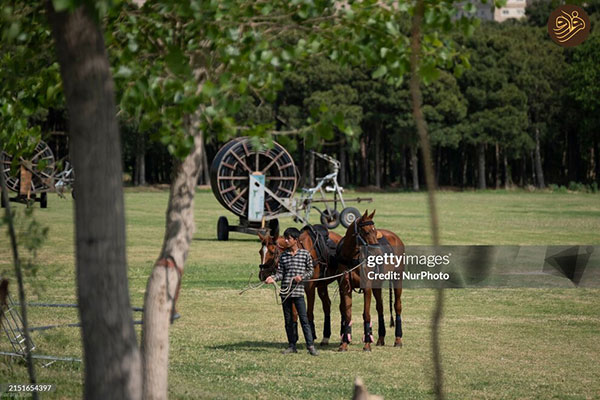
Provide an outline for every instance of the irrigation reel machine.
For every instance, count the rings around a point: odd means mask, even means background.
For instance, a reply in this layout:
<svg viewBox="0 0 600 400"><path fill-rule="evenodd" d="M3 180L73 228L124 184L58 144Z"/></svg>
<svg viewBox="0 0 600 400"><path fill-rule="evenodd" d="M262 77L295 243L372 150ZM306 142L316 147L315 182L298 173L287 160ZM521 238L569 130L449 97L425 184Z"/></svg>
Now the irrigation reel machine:
<svg viewBox="0 0 600 400"><path fill-rule="evenodd" d="M4 151L0 152L0 163L6 184L8 189L16 193L16 197L8 198L11 201L28 204L29 205L39 201L41 208L47 208L47 193L53 191L57 192L63 198L65 190L70 189L74 198L74 193L72 189L74 180L74 170L67 161L61 172L56 171L57 165L53 152L46 142L40 140L31 154L27 156L20 156L16 161L14 156ZM2 198L2 207L6 206ZM17 165L16 169L12 168L13 164Z"/></svg>
<svg viewBox="0 0 600 400"><path fill-rule="evenodd" d="M230 225L228 219L224 216L219 217L217 227L217 240L228 240L231 231L253 234L270 232L274 234L279 232L278 218L290 216L297 222L307 225L312 208L319 212L321 223L332 229L341 224L346 228L362 214L355 208L346 206L347 202L354 201L359 202L364 201L371 202L372 198L343 199L343 188L338 185L337 178L341 165L339 161L328 155L314 152L316 156L328 162L332 172L318 179L315 187L303 189L299 198L295 196L300 177L292 156L279 144L274 142L271 148L257 144L247 137L241 137L233 140L224 145L215 156L210 169L211 187L216 198L225 208L239 217L239 225ZM333 193L333 199L327 197L327 193Z"/></svg>

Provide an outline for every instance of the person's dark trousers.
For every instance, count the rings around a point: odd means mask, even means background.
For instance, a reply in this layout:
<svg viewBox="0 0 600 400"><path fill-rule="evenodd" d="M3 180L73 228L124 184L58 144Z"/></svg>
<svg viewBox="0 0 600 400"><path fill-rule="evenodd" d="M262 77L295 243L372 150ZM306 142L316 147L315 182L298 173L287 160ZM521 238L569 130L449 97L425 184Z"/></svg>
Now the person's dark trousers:
<svg viewBox="0 0 600 400"><path fill-rule="evenodd" d="M298 340L296 327L294 327L292 312L292 304L296 304L296 309L298 314L306 342L307 347L313 346L313 339L309 322L307 317L306 306L304 297L288 297L282 304L285 322L285 326L288 342L292 346L296 347L296 341Z"/></svg>

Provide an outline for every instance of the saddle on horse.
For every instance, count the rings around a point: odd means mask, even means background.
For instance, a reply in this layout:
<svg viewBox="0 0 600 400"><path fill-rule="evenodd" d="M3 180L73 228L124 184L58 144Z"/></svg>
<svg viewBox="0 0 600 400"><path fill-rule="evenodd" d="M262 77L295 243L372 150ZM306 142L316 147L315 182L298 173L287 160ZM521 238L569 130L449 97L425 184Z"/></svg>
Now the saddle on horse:
<svg viewBox="0 0 600 400"><path fill-rule="evenodd" d="M335 270L337 268L336 261L336 243L329 238L329 233L328 228L324 225L319 224L317 225L309 225L303 226L302 231L307 231L313 243L314 248L317 255L317 262L324 267L320 269L320 274L319 278L326 276L326 271L329 269Z"/></svg>

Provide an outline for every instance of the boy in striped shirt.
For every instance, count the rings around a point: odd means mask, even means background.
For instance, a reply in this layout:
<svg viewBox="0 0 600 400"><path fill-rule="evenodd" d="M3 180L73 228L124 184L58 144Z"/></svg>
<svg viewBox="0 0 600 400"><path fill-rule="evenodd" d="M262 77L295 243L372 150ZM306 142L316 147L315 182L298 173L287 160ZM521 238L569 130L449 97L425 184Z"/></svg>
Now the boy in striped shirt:
<svg viewBox="0 0 600 400"><path fill-rule="evenodd" d="M300 231L295 228L288 228L284 233L284 237L288 248L280 257L276 273L265 280L268 285L277 281L281 281L281 289L282 305L284 316L286 333L289 343L288 348L282 351L283 354L297 353L296 345L297 335L294 331L292 315L292 305L295 305L299 317L306 342L309 354L316 356L318 353L314 346L311 329L308 321L304 296L304 286L302 281L310 279L313 274L313 261L309 252L304 249L300 249L298 239L300 235Z"/></svg>

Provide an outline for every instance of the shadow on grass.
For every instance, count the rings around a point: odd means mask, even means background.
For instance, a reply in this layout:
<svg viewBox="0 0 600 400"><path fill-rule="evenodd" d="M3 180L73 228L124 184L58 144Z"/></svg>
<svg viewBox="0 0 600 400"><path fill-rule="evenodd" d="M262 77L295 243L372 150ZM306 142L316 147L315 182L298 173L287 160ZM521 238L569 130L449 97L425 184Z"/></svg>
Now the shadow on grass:
<svg viewBox="0 0 600 400"><path fill-rule="evenodd" d="M255 242L259 243L257 237L250 237L248 238L229 238L228 241L233 242ZM218 239L214 238L193 238L194 241L218 242L227 242L225 241L219 241Z"/></svg>
<svg viewBox="0 0 600 400"><path fill-rule="evenodd" d="M256 341L242 341L242 342L211 346L206 346L206 348L213 350L233 350L256 351L263 351L266 349L281 349L283 350L286 346L286 344L282 342Z"/></svg>
<svg viewBox="0 0 600 400"><path fill-rule="evenodd" d="M282 350L287 347L287 343L281 342L255 341L243 341L241 342L210 346L206 346L205 349L216 350L238 350L259 352L263 352L268 349L273 349ZM315 345L320 351L325 351L329 350L337 352L337 346L331 345L331 344L323 346L317 341ZM307 346L302 342L298 342L297 345L298 351L305 350Z"/></svg>

